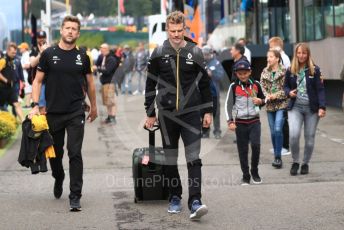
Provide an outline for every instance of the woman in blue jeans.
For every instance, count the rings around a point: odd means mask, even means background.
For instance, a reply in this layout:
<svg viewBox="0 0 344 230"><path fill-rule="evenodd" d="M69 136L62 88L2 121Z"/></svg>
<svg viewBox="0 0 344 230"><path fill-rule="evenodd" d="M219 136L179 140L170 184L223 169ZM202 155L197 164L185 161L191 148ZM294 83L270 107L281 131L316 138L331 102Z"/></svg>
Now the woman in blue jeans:
<svg viewBox="0 0 344 230"><path fill-rule="evenodd" d="M277 168L282 168L282 161L281 154L283 143L283 132L284 118L283 114L287 106L287 98L284 92L283 86L284 88L285 75L286 71L284 66L281 63L281 56L279 51L274 49L270 49L267 54L267 60L268 66L264 69L262 73L260 82L264 93L266 98L266 107L271 135L274 153L274 160L271 165Z"/></svg>
<svg viewBox="0 0 344 230"><path fill-rule="evenodd" d="M293 176L297 175L300 165L300 137L302 126L304 124L304 138L305 140L304 155L300 174L308 174L309 170L309 164L314 148L316 130L319 119L325 116L326 112L324 82L319 67L315 65L311 57L311 53L309 47L306 43L300 43L296 45L294 55L291 66L291 69L286 72L286 77L284 86L285 94L291 99L288 106L290 148L292 153L293 163L290 172Z"/></svg>

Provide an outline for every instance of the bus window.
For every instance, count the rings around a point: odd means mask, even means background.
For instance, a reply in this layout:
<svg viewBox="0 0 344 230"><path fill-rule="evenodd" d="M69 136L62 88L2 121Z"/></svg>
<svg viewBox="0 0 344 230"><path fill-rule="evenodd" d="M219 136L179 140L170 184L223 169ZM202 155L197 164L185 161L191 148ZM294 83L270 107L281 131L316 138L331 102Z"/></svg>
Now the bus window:
<svg viewBox="0 0 344 230"><path fill-rule="evenodd" d="M152 35L156 32L157 28L157 24L155 24L152 30Z"/></svg>

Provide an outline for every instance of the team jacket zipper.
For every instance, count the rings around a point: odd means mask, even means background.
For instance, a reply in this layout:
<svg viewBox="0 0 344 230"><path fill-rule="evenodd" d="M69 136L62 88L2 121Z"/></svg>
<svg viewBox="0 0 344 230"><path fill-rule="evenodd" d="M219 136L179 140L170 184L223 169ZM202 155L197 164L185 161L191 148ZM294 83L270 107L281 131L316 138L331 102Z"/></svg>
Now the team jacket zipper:
<svg viewBox="0 0 344 230"><path fill-rule="evenodd" d="M180 110L179 109L179 86L180 82L179 77L179 59L180 49L178 49L177 51L176 49L177 55L177 60L176 75L176 87L177 87L176 92L177 96L176 94L176 111Z"/></svg>

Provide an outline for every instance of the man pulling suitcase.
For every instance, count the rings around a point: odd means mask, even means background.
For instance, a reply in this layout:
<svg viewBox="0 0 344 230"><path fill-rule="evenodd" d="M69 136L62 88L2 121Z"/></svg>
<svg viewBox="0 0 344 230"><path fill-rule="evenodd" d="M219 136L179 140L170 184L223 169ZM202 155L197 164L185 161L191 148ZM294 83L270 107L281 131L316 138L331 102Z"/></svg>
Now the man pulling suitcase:
<svg viewBox="0 0 344 230"><path fill-rule="evenodd" d="M212 98L210 90L210 84L202 52L194 43L185 41L184 36L186 27L184 14L178 10L168 15L166 21L166 26L168 38L162 46L156 48L153 52L149 60L145 96L145 106L147 116L145 126L151 129L157 120L155 109L155 99L159 110L159 121L165 155L164 175L169 191L169 202L168 213L179 213L181 210L182 187L177 165L178 153L178 144L180 136L184 142L186 161L187 159L189 193L188 206L191 212L190 217L191 220L197 220L208 212L207 208L201 201L201 170L202 162L199 157L201 142L201 131L202 125L200 117L200 112L203 108L205 112L203 123L203 127L209 127L212 120Z"/></svg>

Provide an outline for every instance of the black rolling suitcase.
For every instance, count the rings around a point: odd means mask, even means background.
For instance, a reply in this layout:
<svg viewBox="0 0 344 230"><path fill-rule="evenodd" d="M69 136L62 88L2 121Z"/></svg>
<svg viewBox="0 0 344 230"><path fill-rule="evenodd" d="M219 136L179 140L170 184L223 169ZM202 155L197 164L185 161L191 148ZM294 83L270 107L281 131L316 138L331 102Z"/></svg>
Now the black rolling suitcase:
<svg viewBox="0 0 344 230"><path fill-rule="evenodd" d="M132 167L135 197L135 203L139 201L150 200L168 200L168 189L164 185L164 167L163 167L165 159L164 153L162 147L155 147L155 132L160 127L156 126L151 130L147 129L149 132L149 147L143 148L138 148L134 150L133 155Z"/></svg>

